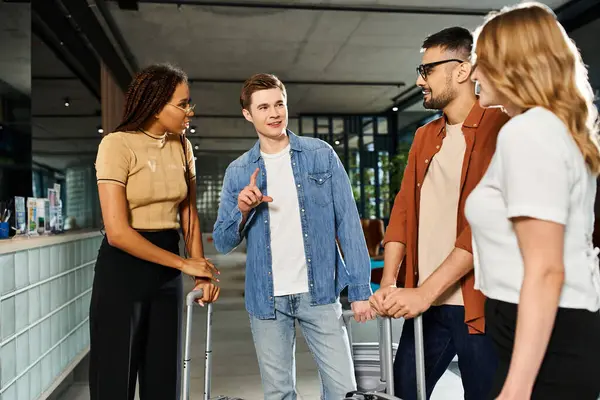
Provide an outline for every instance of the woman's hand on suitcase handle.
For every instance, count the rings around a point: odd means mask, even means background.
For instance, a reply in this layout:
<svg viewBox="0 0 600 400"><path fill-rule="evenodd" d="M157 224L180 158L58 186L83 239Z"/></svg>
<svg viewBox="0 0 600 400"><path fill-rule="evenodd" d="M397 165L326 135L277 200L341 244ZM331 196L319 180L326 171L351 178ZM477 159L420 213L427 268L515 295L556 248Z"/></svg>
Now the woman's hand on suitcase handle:
<svg viewBox="0 0 600 400"><path fill-rule="evenodd" d="M206 258L196 257L198 258L193 258L183 259L180 270L184 273L193 277L210 279L218 282L219 280L217 277L220 273L216 267Z"/></svg>
<svg viewBox="0 0 600 400"><path fill-rule="evenodd" d="M202 306L206 303L210 303L215 302L219 298L220 292L220 287L214 284L210 279L200 278L195 278L195 285L194 290L199 290L199 289L203 290L203 296L196 301Z"/></svg>

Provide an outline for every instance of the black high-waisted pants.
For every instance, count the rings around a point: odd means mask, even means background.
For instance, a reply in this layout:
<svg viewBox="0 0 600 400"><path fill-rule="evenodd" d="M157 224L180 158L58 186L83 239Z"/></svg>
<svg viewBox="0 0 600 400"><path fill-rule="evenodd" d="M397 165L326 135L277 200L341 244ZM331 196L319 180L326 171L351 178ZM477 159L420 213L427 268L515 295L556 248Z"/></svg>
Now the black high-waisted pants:
<svg viewBox="0 0 600 400"><path fill-rule="evenodd" d="M100 248L96 264L90 307L90 364L89 379L91 400L134 400L136 380L139 373L139 392L141 400L179 400L181 352L180 343L183 301L182 276L181 271L142 260L111 246L105 238ZM173 230L154 232L140 232L147 240L168 251L178 254L179 233Z"/></svg>
<svg viewBox="0 0 600 400"><path fill-rule="evenodd" d="M600 313L579 309L559 308L546 353L533 388L531 400L596 400L600 394ZM488 298L485 308L487 333L493 338L498 355L499 362L492 391L489 398L495 399L502 389L509 370L516 333L517 305Z"/></svg>

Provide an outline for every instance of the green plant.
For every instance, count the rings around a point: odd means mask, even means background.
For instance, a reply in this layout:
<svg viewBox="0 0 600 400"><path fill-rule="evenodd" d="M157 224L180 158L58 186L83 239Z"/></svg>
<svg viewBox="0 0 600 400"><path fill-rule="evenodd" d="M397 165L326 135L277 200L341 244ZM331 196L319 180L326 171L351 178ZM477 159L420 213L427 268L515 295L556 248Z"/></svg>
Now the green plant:
<svg viewBox="0 0 600 400"><path fill-rule="evenodd" d="M391 202L400 189L400 187L408 159L408 154L412 143L400 142L396 150L396 154L387 162L382 165L383 170L390 173L390 186L393 194L390 198Z"/></svg>

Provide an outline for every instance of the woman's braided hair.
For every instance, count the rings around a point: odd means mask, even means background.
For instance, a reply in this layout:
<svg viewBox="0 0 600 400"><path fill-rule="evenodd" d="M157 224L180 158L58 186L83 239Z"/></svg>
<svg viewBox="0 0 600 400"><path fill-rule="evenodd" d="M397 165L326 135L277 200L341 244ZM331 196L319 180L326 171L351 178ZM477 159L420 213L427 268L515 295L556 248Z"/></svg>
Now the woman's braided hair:
<svg viewBox="0 0 600 400"><path fill-rule="evenodd" d="M115 131L136 131L153 116L159 113L172 97L177 85L183 83L187 83L188 79L184 71L170 64L155 64L147 67L136 74L127 91L125 98L125 104L123 116L121 123L116 127Z"/></svg>

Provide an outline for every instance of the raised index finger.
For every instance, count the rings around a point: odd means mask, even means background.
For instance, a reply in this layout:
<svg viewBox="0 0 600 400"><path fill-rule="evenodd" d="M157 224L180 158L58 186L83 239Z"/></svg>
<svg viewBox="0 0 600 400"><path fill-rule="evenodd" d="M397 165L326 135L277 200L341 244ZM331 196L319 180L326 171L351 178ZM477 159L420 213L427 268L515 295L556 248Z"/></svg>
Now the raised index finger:
<svg viewBox="0 0 600 400"><path fill-rule="evenodd" d="M252 175L251 176L250 181L250 185L252 186L256 186L256 182L257 176L259 172L259 168L256 168L256 169Z"/></svg>

